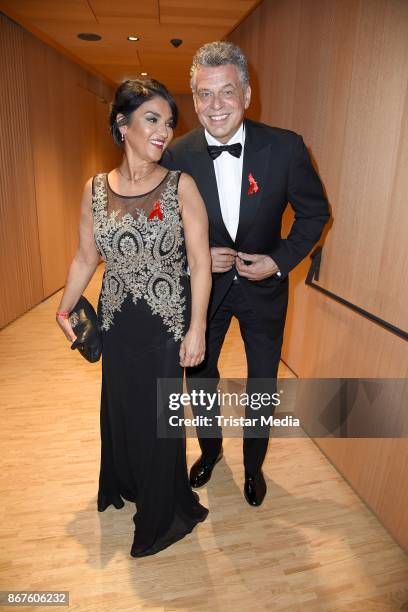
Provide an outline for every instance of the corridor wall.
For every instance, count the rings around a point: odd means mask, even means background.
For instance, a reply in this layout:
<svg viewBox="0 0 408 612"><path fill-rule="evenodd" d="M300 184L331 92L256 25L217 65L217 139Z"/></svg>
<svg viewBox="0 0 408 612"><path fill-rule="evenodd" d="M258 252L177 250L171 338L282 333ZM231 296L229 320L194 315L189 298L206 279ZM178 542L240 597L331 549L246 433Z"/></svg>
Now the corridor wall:
<svg viewBox="0 0 408 612"><path fill-rule="evenodd" d="M250 61L254 96L248 115L268 124L290 129L302 134L322 178L331 206L334 223L326 229L319 285L404 330L408 330L408 243L407 239L408 215L406 196L408 188L408 4L405 0L266 0L228 37L243 48ZM338 377L406 378L408 369L407 343L401 338L305 285L310 259L306 258L290 276L290 301L283 353L283 359L298 376L311 378ZM408 439L319 439L315 441L401 544L408 545L408 491ZM384 401L384 420L391 410L407 410L407 406L392 405L391 397L388 404ZM285 232L294 218L290 211L285 217Z"/></svg>
<svg viewBox="0 0 408 612"><path fill-rule="evenodd" d="M9 19L0 14L0 175L0 238L1 242L0 261L0 328L5 325L63 286L69 265L76 248L80 201L84 183L94 173L108 169L117 163L118 153L109 136L107 123L108 105L113 93L111 85L102 81L39 40Z"/></svg>

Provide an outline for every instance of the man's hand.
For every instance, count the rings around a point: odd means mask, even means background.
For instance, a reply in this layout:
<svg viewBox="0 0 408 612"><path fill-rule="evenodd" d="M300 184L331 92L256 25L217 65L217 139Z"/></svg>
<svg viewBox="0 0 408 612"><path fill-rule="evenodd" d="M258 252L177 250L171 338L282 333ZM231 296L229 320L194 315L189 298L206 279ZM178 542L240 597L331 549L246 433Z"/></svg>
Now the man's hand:
<svg viewBox="0 0 408 612"><path fill-rule="evenodd" d="M279 269L276 263L269 255L249 254L238 252L236 259L236 268L240 276L242 276L252 281L258 281L263 280L274 275ZM253 262L249 265L246 265L243 260Z"/></svg>
<svg viewBox="0 0 408 612"><path fill-rule="evenodd" d="M236 250L226 247L211 247L212 268L212 272L216 273L220 273L230 271L234 264L237 254Z"/></svg>

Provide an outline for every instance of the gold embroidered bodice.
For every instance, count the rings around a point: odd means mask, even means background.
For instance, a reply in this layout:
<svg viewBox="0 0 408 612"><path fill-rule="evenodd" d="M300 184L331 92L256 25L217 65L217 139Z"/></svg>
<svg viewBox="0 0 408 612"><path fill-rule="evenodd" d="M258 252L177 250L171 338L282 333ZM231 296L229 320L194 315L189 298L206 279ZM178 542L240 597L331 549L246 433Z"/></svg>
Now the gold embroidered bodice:
<svg viewBox="0 0 408 612"><path fill-rule="evenodd" d="M166 328L176 340L182 339L184 334L184 312L186 308L185 284L188 278L183 227L182 223L177 191L180 171L170 171L156 188L149 193L138 196L122 196L113 192L109 185L107 174L98 174L93 178L92 203L94 223L94 235L97 249L105 263L105 267L100 298L102 330L108 331L114 323L115 313L119 311L125 299L129 294L135 306L141 300L145 300L153 314L159 314Z"/></svg>

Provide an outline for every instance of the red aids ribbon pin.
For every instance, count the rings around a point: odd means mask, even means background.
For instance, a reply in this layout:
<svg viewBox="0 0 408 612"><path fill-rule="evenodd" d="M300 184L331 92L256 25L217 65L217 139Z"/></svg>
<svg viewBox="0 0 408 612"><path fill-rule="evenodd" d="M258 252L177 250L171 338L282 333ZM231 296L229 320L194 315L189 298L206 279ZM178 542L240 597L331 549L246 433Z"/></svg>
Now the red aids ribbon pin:
<svg viewBox="0 0 408 612"><path fill-rule="evenodd" d="M253 173L249 173L248 178L250 184L249 187L248 191L248 195L251 195L259 191L259 188L257 183L252 174Z"/></svg>
<svg viewBox="0 0 408 612"><path fill-rule="evenodd" d="M163 219L163 213L160 206L160 202L158 201L154 204L153 208L148 217L148 220L152 220L156 217L158 217L160 221L161 220Z"/></svg>

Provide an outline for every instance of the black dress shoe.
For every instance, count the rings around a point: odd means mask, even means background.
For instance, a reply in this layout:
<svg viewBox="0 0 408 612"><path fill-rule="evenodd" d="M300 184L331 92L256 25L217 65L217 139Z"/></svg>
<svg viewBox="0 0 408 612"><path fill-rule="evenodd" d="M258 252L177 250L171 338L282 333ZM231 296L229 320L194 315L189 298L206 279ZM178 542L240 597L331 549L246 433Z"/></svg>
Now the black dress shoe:
<svg viewBox="0 0 408 612"><path fill-rule="evenodd" d="M260 471L253 475L246 473L245 476L244 495L247 502L252 506L257 506L261 505L265 496L267 488L265 480L262 471Z"/></svg>
<svg viewBox="0 0 408 612"><path fill-rule="evenodd" d="M190 473L190 485L194 488L198 488L203 486L210 480L214 466L220 461L223 456L223 451L222 448L215 461L208 461L201 455L199 459L195 462L191 468Z"/></svg>

